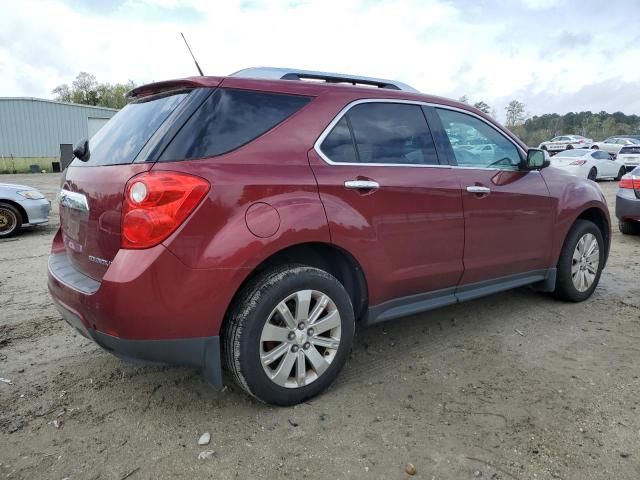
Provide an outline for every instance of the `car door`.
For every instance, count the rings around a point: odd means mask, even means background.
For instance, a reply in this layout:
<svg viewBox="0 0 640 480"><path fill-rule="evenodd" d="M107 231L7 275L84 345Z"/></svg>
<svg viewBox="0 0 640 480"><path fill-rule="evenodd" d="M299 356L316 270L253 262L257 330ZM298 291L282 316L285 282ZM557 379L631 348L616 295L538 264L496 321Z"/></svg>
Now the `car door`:
<svg viewBox="0 0 640 480"><path fill-rule="evenodd" d="M318 183L320 195L328 218L332 242L353 254L364 269L368 284L370 306L389 300L425 292L439 291L453 300L453 290L461 277L464 240L464 224L460 186L457 176L449 165L441 164L421 106L416 104L379 100L360 100L351 104L330 124L309 153L309 160Z"/></svg>
<svg viewBox="0 0 640 480"><path fill-rule="evenodd" d="M518 168L526 153L504 134L484 119L469 112L438 106L429 115L430 124L433 130L441 128L448 139L457 138L458 145L479 140L486 144L493 144L495 153L492 158L480 157L450 141L447 150L449 162L458 166L455 170L461 182L465 224L464 272L460 285L526 274L538 274L551 266L551 258L553 209L548 189L539 171L524 171Z"/></svg>

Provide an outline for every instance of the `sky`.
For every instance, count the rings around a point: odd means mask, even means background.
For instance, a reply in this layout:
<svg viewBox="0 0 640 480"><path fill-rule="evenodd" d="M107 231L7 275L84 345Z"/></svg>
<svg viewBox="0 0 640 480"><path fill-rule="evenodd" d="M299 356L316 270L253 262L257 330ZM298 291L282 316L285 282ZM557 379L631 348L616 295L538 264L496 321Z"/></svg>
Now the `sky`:
<svg viewBox="0 0 640 480"><path fill-rule="evenodd" d="M453 98L467 95L471 102L483 101L492 106L498 119L504 121L504 107L513 98L525 103L528 115L589 110L640 114L640 0L341 0L306 1L302 0L0 0L0 96L52 97L51 90L62 83L70 83L81 70L94 74L100 82L116 83L132 80L137 84L198 74L179 34L185 33L205 74L224 75L249 66L290 67L395 79L408 83L422 92Z"/></svg>

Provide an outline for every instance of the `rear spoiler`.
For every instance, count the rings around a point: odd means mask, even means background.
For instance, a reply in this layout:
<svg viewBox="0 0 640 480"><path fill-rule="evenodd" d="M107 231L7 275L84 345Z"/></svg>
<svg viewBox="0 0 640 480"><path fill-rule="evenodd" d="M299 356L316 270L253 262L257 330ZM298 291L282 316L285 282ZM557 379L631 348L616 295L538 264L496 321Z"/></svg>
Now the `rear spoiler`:
<svg viewBox="0 0 640 480"><path fill-rule="evenodd" d="M151 95L179 89L216 87L222 82L223 78L221 77L189 77L189 78L157 82L144 85L134 88L127 93L127 97L131 99L141 98Z"/></svg>

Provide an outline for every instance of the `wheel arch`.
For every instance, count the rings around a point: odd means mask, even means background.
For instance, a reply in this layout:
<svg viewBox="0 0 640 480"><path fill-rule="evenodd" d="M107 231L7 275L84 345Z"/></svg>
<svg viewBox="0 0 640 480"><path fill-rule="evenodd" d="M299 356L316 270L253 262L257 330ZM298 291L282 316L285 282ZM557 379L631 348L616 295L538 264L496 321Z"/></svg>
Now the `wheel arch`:
<svg viewBox="0 0 640 480"><path fill-rule="evenodd" d="M600 208L593 206L584 210L576 217L569 230L569 232L577 220L588 220L595 224L601 232L605 243L605 248L606 252L605 263L608 258L611 238L611 231L609 218L604 211Z"/></svg>
<svg viewBox="0 0 640 480"><path fill-rule="evenodd" d="M302 264L324 270L336 277L343 285L350 297L354 308L354 313L356 320L362 317L366 311L368 304L368 288L363 269L357 260L347 251L333 244L322 242L308 242L288 246L273 253L262 261L254 268L250 272L241 283L228 307L227 312L235 305L247 285L259 274L269 269L286 264ZM226 314L221 328L228 319Z"/></svg>
<svg viewBox="0 0 640 480"><path fill-rule="evenodd" d="M26 212L24 208L18 203L12 200L7 199L3 198L0 198L0 203L4 203L12 206L17 209L22 218L22 224L28 223L29 222L27 213Z"/></svg>

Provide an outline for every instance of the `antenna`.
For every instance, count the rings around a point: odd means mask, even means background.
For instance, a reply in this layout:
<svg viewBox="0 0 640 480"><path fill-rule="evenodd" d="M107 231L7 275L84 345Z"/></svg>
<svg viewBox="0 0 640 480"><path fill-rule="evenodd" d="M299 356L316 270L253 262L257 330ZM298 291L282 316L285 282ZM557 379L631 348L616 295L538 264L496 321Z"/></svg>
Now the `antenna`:
<svg viewBox="0 0 640 480"><path fill-rule="evenodd" d="M204 76L204 74L197 61L191 50L191 49L183 33L181 31L181 35L189 52L190 53L199 72L200 76Z"/></svg>

